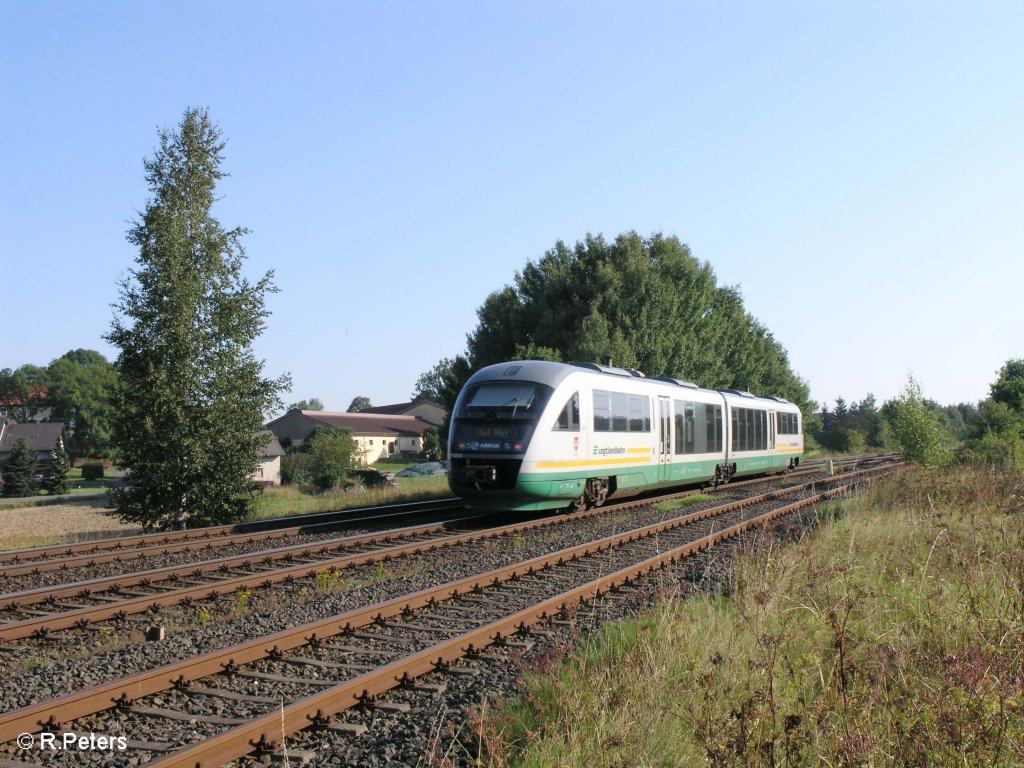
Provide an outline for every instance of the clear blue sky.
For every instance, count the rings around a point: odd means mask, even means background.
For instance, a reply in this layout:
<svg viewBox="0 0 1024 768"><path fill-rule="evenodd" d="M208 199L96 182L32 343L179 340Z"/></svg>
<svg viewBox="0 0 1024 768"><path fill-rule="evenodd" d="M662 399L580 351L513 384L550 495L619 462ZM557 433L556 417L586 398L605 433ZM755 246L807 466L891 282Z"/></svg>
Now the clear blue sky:
<svg viewBox="0 0 1024 768"><path fill-rule="evenodd" d="M65 2L0 0L0 260L3 287L0 367L41 364L79 346L117 355L100 337L109 327L118 281L134 263L124 232L147 198L141 161L153 153L159 127L173 127L189 105L207 106L228 141L219 217L226 226L246 226L249 276L274 268L281 292L269 298L272 317L256 348L271 376L290 370L295 386L286 401L317 396L332 410L344 410L356 394L381 404L406 400L419 373L462 350L483 299L560 239L571 243L589 233L675 233L728 284L740 286L748 309L776 334L817 400L895 396L912 370L928 396L945 403L981 399L1006 359L1024 356L1024 3L400 2Z"/></svg>

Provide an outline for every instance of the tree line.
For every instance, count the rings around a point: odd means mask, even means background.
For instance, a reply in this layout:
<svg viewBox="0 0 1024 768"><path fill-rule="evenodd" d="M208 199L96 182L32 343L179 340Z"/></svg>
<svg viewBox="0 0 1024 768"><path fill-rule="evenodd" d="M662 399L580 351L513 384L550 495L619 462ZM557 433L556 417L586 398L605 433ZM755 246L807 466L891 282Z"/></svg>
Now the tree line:
<svg viewBox="0 0 1024 768"><path fill-rule="evenodd" d="M1024 469L1024 359L1011 359L1003 365L990 386L989 396L978 403L962 403L944 406L924 396L920 385L911 375L900 395L878 406L874 396L869 393L862 401L849 403L841 396L831 406L825 405L805 422L805 437L808 448L853 453L874 449L900 450L910 459L929 465L940 465L953 460L1008 465Z"/></svg>
<svg viewBox="0 0 1024 768"><path fill-rule="evenodd" d="M68 428L70 452L75 455L107 458L112 450L112 419L114 403L118 390L118 378L115 366L100 353L89 349L74 349L53 360L45 367L33 364L24 364L15 369L7 368L0 370L0 407L11 421L25 422L35 419L65 423Z"/></svg>

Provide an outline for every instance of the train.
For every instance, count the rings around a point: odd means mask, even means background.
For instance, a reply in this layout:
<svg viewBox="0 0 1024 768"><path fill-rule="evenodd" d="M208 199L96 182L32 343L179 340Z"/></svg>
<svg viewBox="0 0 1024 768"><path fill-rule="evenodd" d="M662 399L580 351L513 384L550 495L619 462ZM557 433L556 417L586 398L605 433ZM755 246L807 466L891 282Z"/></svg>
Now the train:
<svg viewBox="0 0 1024 768"><path fill-rule="evenodd" d="M635 370L587 362L565 363L530 360L493 364L474 373L458 395L452 414L449 436L449 487L471 508L496 511L581 510L648 491L684 485L727 482L736 477L785 471L797 467L803 455L802 415L798 406L780 397L759 397L745 391L704 389L681 379L647 377Z"/></svg>

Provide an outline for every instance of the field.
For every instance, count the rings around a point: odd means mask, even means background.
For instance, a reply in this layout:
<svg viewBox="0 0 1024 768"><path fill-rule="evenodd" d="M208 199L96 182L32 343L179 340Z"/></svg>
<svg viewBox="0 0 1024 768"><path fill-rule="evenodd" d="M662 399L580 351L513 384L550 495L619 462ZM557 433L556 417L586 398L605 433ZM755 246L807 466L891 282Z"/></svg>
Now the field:
<svg viewBox="0 0 1024 768"><path fill-rule="evenodd" d="M480 766L661 766L958 765L1017 766L1024 763L1024 489L1024 478L1003 476L990 470L959 468L934 475L917 469L876 485L862 497L826 509L818 532L793 545L764 542L759 550L741 554L733 564L731 594L672 600L633 621L611 625L545 674L527 674L520 698L498 704L479 722Z"/></svg>
<svg viewBox="0 0 1024 768"><path fill-rule="evenodd" d="M60 504L47 504L45 496L30 498L24 506L0 506L0 550L86 540L99 537L141 532L140 528L122 523L107 513L105 498ZM292 486L278 486L265 489L255 495L248 521L423 499L451 496L445 475L409 478L395 478L399 488L385 490L365 489L359 492L339 493L309 493ZM420 462L378 463L375 468L396 472ZM91 483L90 494L102 489L110 479L106 478ZM72 485L87 482L80 480L80 470L75 470L78 478Z"/></svg>
<svg viewBox="0 0 1024 768"><path fill-rule="evenodd" d="M122 534L140 533L141 529L136 526L124 524L108 514L105 499L91 500L41 506L0 507L0 549L10 549L86 540Z"/></svg>

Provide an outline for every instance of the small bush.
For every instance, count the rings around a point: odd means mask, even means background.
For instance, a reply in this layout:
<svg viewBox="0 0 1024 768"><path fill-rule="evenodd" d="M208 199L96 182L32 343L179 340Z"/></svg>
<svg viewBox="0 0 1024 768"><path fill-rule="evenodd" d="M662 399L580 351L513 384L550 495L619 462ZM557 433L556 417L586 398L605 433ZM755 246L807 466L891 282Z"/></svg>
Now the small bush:
<svg viewBox="0 0 1024 768"><path fill-rule="evenodd" d="M284 456L281 461L281 476L283 484L302 485L308 485L313 483L312 458L309 453L296 452Z"/></svg>
<svg viewBox="0 0 1024 768"><path fill-rule="evenodd" d="M83 464L81 468L83 480L89 481L103 478L105 471L102 463L95 462Z"/></svg>

